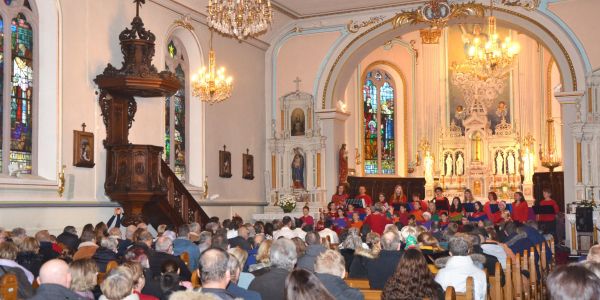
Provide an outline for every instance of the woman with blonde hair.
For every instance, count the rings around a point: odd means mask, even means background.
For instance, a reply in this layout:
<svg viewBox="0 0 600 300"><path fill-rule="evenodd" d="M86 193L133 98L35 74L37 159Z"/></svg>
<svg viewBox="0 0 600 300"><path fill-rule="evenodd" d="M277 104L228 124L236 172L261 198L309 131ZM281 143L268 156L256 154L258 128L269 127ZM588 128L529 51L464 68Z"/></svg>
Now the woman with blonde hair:
<svg viewBox="0 0 600 300"><path fill-rule="evenodd" d="M244 250L239 247L228 249L228 253L237 259L242 269L245 264L248 257L248 252ZM237 284L240 288L247 289L252 281L256 277L252 273L240 271L238 281L237 279Z"/></svg>
<svg viewBox="0 0 600 300"><path fill-rule="evenodd" d="M18 254L16 259L17 263L29 270L35 277L39 276L39 271L43 262L43 256L39 254L40 244L34 237L26 237L17 245L19 250Z"/></svg>
<svg viewBox="0 0 600 300"><path fill-rule="evenodd" d="M419 248L423 254L429 264L434 264L435 259L442 257L445 257L449 255L448 251L444 250L439 244L439 241L429 232L424 232L419 234L417 238Z"/></svg>
<svg viewBox="0 0 600 300"><path fill-rule="evenodd" d="M355 249L354 256L350 265L348 277L351 278L367 278L367 272L366 265L369 260L374 259L378 257L381 251L381 247L380 242L381 236L377 233L373 232L369 232L366 236L365 242L368 248L366 249L362 247Z"/></svg>
<svg viewBox="0 0 600 300"><path fill-rule="evenodd" d="M97 277L98 269L96 264L94 260L89 258L86 258L74 261L73 261L69 267L69 273L71 274L71 278L70 289L72 290L83 298L91 300L95 299L92 291L97 284Z"/></svg>
<svg viewBox="0 0 600 300"><path fill-rule="evenodd" d="M103 300L135 300L140 298L133 293L134 289L133 275L131 270L126 267L120 266L110 272L101 285L102 296L98 299Z"/></svg>
<svg viewBox="0 0 600 300"><path fill-rule="evenodd" d="M143 269L142 265L138 262L132 261L127 261L122 266L127 268L131 271L132 275L133 285L133 293L137 295L140 300L159 300L155 297L150 295L140 293L144 287L146 283L145 277L143 273Z"/></svg>
<svg viewBox="0 0 600 300"><path fill-rule="evenodd" d="M260 245L257 252L256 259L257 263L249 266L248 271L252 273L255 276L257 276L268 271L271 265L270 258L270 252L271 246L273 242L272 240L264 240Z"/></svg>

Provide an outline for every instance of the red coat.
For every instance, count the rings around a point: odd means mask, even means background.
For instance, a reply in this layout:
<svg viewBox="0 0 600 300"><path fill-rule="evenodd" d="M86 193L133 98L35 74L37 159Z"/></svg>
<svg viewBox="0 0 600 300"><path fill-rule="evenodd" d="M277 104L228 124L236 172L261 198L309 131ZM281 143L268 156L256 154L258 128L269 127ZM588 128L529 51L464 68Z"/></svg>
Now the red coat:
<svg viewBox="0 0 600 300"><path fill-rule="evenodd" d="M363 199L365 203L365 207L369 207L372 206L372 198L368 195L364 194L366 195L358 195L357 194L356 199Z"/></svg>
<svg viewBox="0 0 600 300"><path fill-rule="evenodd" d="M554 214L548 214L538 215L538 221L543 222L551 222L555 220L556 216L556 215L560 210L559 206L557 204L554 200L550 199L548 200L544 200L540 201L539 205L542 206L552 206L554 209Z"/></svg>
<svg viewBox="0 0 600 300"><path fill-rule="evenodd" d="M336 206L337 207L341 207L345 206L346 201L349 197L349 195L347 194L338 195L337 193L332 196L332 202L334 202Z"/></svg>
<svg viewBox="0 0 600 300"><path fill-rule="evenodd" d="M364 224L368 224L373 232L379 233L380 235L383 234L384 229L387 224L392 224L392 221L387 218L384 214L378 213L373 213L366 217Z"/></svg>
<svg viewBox="0 0 600 300"><path fill-rule="evenodd" d="M525 201L519 201L521 202L517 202L513 203L512 208L512 219L519 222L524 223L528 221L529 208L527 202Z"/></svg>
<svg viewBox="0 0 600 300"><path fill-rule="evenodd" d="M488 218L488 220L492 221L495 224L499 223L502 219L501 213L502 212L498 211L494 213L491 212L490 202L488 200L488 202L484 204L484 206L483 210L486 214Z"/></svg>

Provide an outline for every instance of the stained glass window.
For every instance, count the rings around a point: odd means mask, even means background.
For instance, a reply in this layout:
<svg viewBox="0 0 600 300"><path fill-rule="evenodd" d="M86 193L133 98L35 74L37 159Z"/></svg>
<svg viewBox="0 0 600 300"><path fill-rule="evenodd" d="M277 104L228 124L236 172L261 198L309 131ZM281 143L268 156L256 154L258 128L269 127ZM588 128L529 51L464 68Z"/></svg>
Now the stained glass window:
<svg viewBox="0 0 600 300"><path fill-rule="evenodd" d="M12 65L11 97L10 128L11 139L9 163L22 173L31 173L32 163L32 105L33 83L33 63L32 59L33 45L33 33L30 25L23 14L17 14L19 15L11 21L11 43Z"/></svg>
<svg viewBox="0 0 600 300"><path fill-rule="evenodd" d="M181 48L176 40L171 40L167 45L166 69L174 72L180 82L180 89L172 96L166 98L165 109L165 145L164 158L167 163L173 170L180 180L185 181L186 161L186 133L185 129L186 119L186 92L185 87L186 83L185 62L185 58L182 51L177 48Z"/></svg>
<svg viewBox="0 0 600 300"><path fill-rule="evenodd" d="M4 21L0 16L0 174L2 171L3 163L3 149L4 149L3 145L2 136L4 131L3 120L4 94L3 96L4 78L4 55L3 51L4 47ZM9 0L4 0L7 1Z"/></svg>
<svg viewBox="0 0 600 300"><path fill-rule="evenodd" d="M10 5L12 2L12 0L4 0L4 1L6 5Z"/></svg>
<svg viewBox="0 0 600 300"><path fill-rule="evenodd" d="M363 129L364 135L363 143L364 161L364 171L366 175L375 175L380 174L391 175L396 174L395 161L396 155L394 121L395 123L395 93L392 79L389 74L378 69L367 72L363 87Z"/></svg>

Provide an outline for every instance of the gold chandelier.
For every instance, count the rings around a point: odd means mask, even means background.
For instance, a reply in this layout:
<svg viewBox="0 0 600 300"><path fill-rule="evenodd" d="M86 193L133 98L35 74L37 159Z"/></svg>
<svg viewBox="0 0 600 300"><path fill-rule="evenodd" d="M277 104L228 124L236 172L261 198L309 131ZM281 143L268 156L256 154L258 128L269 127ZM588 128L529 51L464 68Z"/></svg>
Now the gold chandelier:
<svg viewBox="0 0 600 300"><path fill-rule="evenodd" d="M234 36L239 39L243 39L249 36L254 36L266 31L268 27L272 22L272 9L270 0L209 0L208 7L208 16L207 21L209 26L222 33L227 35Z"/></svg>
<svg viewBox="0 0 600 300"><path fill-rule="evenodd" d="M488 18L488 29L487 36L476 31L473 37L464 42L467 50L467 59L464 63L454 66L455 71L473 75L482 80L486 80L493 77L499 79L504 78L508 75L517 56L520 51L520 47L519 43L512 40L510 36L505 37L504 40L500 39L496 29L496 19L493 15L493 1L490 1L490 15Z"/></svg>
<svg viewBox="0 0 600 300"><path fill-rule="evenodd" d="M209 60L208 69L205 65L200 69L198 73L193 75L191 79L192 89L193 95L199 97L204 102L211 104L217 103L226 100L231 96L233 88L233 78L225 75L225 67L222 67L217 70L215 62L215 54L212 45L212 31L211 29Z"/></svg>

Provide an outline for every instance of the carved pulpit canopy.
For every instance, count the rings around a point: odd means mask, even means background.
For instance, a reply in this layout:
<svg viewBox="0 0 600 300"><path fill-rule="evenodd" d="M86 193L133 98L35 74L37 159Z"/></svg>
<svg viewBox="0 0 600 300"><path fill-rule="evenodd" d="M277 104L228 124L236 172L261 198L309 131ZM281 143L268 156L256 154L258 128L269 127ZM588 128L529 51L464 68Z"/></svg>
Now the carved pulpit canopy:
<svg viewBox="0 0 600 300"><path fill-rule="evenodd" d="M123 58L122 68L118 69L109 63L102 73L97 76L93 81L98 85L100 89L131 96L146 97L160 97L170 95L179 89L179 82L175 75L168 71L163 71L159 73L156 68L152 63L152 59L155 53L155 35L150 31L145 29L144 24L139 14L139 9L146 0L135 0L136 6L136 14L131 23L131 29L126 27L119 36Z"/></svg>

